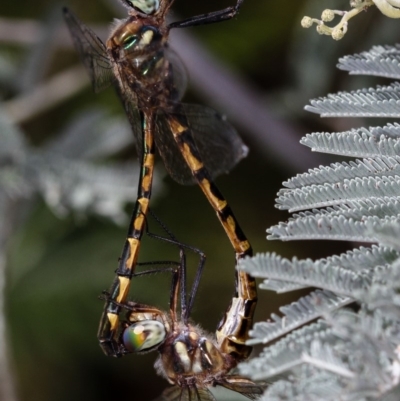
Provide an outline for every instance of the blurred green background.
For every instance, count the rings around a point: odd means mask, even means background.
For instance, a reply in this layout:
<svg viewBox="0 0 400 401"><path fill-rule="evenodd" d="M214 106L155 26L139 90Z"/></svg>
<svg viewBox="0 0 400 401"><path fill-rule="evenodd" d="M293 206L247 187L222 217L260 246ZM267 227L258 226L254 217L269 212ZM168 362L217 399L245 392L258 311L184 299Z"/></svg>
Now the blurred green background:
<svg viewBox="0 0 400 401"><path fill-rule="evenodd" d="M322 120L302 110L308 99L345 88L349 89L375 84L369 79L350 77L334 68L338 57L367 49L373 45L395 43L400 33L398 21L388 20L373 8L351 21L348 35L340 42L317 35L314 29L302 30L299 23L304 14L318 18L324 8L349 9L348 1L308 0L246 0L238 17L224 23L182 30L178 34L193 42L185 42L187 49L179 49L180 40L175 41L178 54L199 47L203 53L189 54L188 73L191 79L185 100L212 106L228 116L250 148L249 156L228 175L218 178L217 184L230 203L244 231L251 241L255 252L273 251L288 257L323 257L346 250L342 243L281 243L265 241L265 229L287 218L287 214L274 208L274 198L284 180L295 174L334 159L314 155L297 143L304 134L319 130L342 130L362 125L360 120ZM69 400L104 401L124 398L147 401L158 395L167 384L152 368L157 354L133 355L120 359L105 358L98 345L96 334L103 304L96 297L111 285L126 232L127 221L116 224L100 213L74 213L70 207L61 219L39 194L27 197L4 195L8 205L1 224L6 279L3 291L8 352L17 399L23 401ZM17 123L31 149L42 149L70 124L73 119L96 106L107 115L124 120L123 110L111 88L95 96L86 77L81 89L67 96L60 88L61 100L18 120L13 113L12 102L22 98L54 77L79 63L61 18L61 6L68 6L86 23L94 27L101 37L119 11L112 6L118 0L2 1L0 5L0 91L2 112ZM192 318L208 331L214 331L232 295L234 279L234 253L211 208L198 188L180 186L164 174L162 163L158 162L157 169L164 177L154 191L152 208L179 240L206 252L207 261ZM131 298L167 308L169 284L167 274L134 279ZM176 1L171 18L176 19L223 8L233 4L233 0ZM144 237L140 261L178 260L178 249ZM290 302L287 297L263 292L260 297L256 320L265 319L282 304ZM95 163L137 162L133 143L100 159ZM194 272L197 259L195 255L189 255L189 272ZM131 181L133 202L138 174L132 173ZM200 63L206 59L211 69L202 75ZM223 86L216 73L229 77L228 86ZM157 232L157 223L150 221L150 231ZM241 96L229 96L233 87ZM127 203L125 209L128 216L132 203ZM14 401L10 395L0 401ZM4 391L8 384L0 381ZM237 112L230 101L238 105Z"/></svg>

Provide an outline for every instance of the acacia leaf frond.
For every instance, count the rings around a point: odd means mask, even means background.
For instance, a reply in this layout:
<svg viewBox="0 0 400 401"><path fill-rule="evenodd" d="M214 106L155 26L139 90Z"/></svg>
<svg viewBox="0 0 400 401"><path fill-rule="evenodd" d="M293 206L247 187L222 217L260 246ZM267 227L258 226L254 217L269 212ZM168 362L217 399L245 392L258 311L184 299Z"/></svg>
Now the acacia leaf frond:
<svg viewBox="0 0 400 401"><path fill-rule="evenodd" d="M370 285L373 274L373 270L366 270L366 269L355 271L340 266L329 263L324 259L313 262L311 259L300 260L296 258L289 260L273 253L267 253L263 254L258 254L251 258L247 258L240 262L239 269L245 271L253 276L258 277L295 283L299 285L316 287L331 291L335 291L338 294L346 296L354 296L354 291L366 288Z"/></svg>
<svg viewBox="0 0 400 401"><path fill-rule="evenodd" d="M350 179L346 179L342 182L321 184L292 189L281 189L278 193L278 197L276 200L276 207L281 210L289 210L289 212L294 212L302 210L345 204L351 201L360 200L366 200L377 197L395 197L400 196L400 176L374 176Z"/></svg>
<svg viewBox="0 0 400 401"><path fill-rule="evenodd" d="M278 239L283 241L296 240L310 240L308 239L324 240L350 241L372 243L377 241L376 237L368 228L373 225L378 224L384 224L392 222L400 222L400 217L386 217L381 219L375 216L366 217L361 221L357 221L351 218L347 218L343 216L335 216L331 218L328 216L299 216L286 222L281 222L274 226L270 227L267 231L270 235L266 237L270 240L274 240Z"/></svg>
<svg viewBox="0 0 400 401"><path fill-rule="evenodd" d="M311 148L314 151L325 153L341 155L351 157L358 157L362 158L382 156L395 157L400 155L400 126L397 122L393 124L388 124L382 127L360 128L342 132L329 133L325 132L308 134L301 139L300 143Z"/></svg>
<svg viewBox="0 0 400 401"><path fill-rule="evenodd" d="M355 75L365 75L386 77L387 78L400 79L400 48L398 44L394 46L374 46L368 51L357 54L345 56L339 59L339 63L337 67L342 70L349 71L350 74Z"/></svg>
<svg viewBox="0 0 400 401"><path fill-rule="evenodd" d="M289 189L302 188L312 185L322 185L328 183L336 183L351 179L368 177L372 176L376 177L400 175L400 156L391 157L383 156L378 157L339 163L334 163L329 166L323 166L314 169L310 169L307 173L299 174L282 184Z"/></svg>
<svg viewBox="0 0 400 401"><path fill-rule="evenodd" d="M326 97L321 97L310 101L311 105L305 106L305 110L318 114L322 117L375 117L396 118L400 118L400 84L396 82L386 86L377 86L377 88L361 89L349 92L339 92L336 94L330 94Z"/></svg>

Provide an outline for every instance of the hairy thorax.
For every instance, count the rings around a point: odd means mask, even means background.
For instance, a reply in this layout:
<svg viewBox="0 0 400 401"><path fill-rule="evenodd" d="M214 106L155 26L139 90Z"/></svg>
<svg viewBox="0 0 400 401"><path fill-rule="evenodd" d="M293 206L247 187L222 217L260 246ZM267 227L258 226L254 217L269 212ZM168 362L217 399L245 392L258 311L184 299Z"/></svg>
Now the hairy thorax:
<svg viewBox="0 0 400 401"><path fill-rule="evenodd" d="M218 384L221 377L226 375L235 365L233 359L229 356L222 354L212 340L207 336L198 327L190 325L181 327L177 327L166 339L160 348L160 356L156 363L156 367L161 375L165 376L171 384L182 386L206 386Z"/></svg>
<svg viewBox="0 0 400 401"><path fill-rule="evenodd" d="M113 64L114 72L124 97L130 101L135 102L140 109L165 107L173 96L173 86L172 67L165 55L167 47L166 38L161 31L145 21L131 17L123 24L118 26L107 41L107 51L114 62Z"/></svg>

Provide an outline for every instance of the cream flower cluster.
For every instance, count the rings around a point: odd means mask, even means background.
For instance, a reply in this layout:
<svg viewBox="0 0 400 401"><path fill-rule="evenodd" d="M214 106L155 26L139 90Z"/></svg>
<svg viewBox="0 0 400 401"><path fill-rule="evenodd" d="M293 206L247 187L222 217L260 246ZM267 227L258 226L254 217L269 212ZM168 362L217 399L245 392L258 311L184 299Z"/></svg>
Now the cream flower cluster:
<svg viewBox="0 0 400 401"><path fill-rule="evenodd" d="M302 19L301 24L304 28L308 28L315 24L316 24L316 29L318 33L330 36L336 40L341 40L346 33L348 28L348 21L355 16L369 7L375 5L385 16L392 18L400 18L400 0L351 0L349 5L353 8L348 11L326 9L323 12L320 20L306 16ZM324 22L331 22L336 16L340 16L342 17L339 23L333 27L326 26Z"/></svg>

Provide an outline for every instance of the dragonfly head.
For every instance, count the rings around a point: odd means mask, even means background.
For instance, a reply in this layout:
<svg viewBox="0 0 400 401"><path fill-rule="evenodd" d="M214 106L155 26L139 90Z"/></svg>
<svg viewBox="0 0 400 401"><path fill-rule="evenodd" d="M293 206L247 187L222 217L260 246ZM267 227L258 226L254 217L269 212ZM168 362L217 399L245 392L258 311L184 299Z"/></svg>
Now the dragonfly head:
<svg viewBox="0 0 400 401"><path fill-rule="evenodd" d="M107 48L114 53L116 51L126 53L140 52L144 50L148 50L153 47L158 47L162 40L162 35L156 27L144 24L141 20L135 18L131 18L126 21L126 23L116 29L107 41Z"/></svg>

